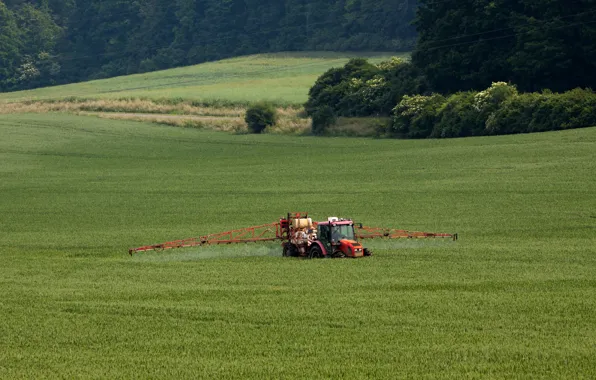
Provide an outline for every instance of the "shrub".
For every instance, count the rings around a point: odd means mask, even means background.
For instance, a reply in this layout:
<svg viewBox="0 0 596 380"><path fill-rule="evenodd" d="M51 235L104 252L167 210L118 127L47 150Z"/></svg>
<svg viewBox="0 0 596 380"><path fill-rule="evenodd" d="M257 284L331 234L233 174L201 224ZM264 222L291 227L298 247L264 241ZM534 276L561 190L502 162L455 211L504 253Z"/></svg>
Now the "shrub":
<svg viewBox="0 0 596 380"><path fill-rule="evenodd" d="M336 111L338 110L337 105L341 102L343 98L358 90L358 87L353 87L354 81L366 81L373 78L379 71L377 67L371 64L364 59L351 59L343 68L332 68L319 77L309 92L309 99L304 107L311 116L322 106L329 106Z"/></svg>
<svg viewBox="0 0 596 380"><path fill-rule="evenodd" d="M260 133L264 131L268 126L274 126L277 122L278 116L276 108L270 103L264 102L260 102L254 104L246 110L245 121L250 131L254 133Z"/></svg>
<svg viewBox="0 0 596 380"><path fill-rule="evenodd" d="M359 58L350 60L344 67L331 69L319 77L309 92L309 98L305 106L308 115L315 117L315 113L320 113L326 106L331 108L334 114L342 116L367 116L373 113L370 109L371 97L376 97L375 92L383 86L383 79L379 75L382 71L376 66L363 59Z"/></svg>
<svg viewBox="0 0 596 380"><path fill-rule="evenodd" d="M437 94L430 96L411 96L405 95L394 109L394 114L390 131L392 135L408 138L420 138L433 137L437 138L508 134L537 132L596 126L596 94L591 90L577 89L561 94L557 94L550 92L518 94L516 88L503 82L496 82L489 88L481 92L461 92L445 98Z"/></svg>
<svg viewBox="0 0 596 380"><path fill-rule="evenodd" d="M484 134L485 122L485 118L481 112L475 107L475 99L477 94L474 92L462 92L450 96L440 108L437 121L432 132L431 137L439 138L452 137L456 137L475 136Z"/></svg>
<svg viewBox="0 0 596 380"><path fill-rule="evenodd" d="M394 106L406 95L428 94L430 87L423 73L409 62L395 57L390 60L373 65L363 59L352 59L344 67L331 69L318 78L315 84L309 91L309 98L305 106L308 115L312 116L324 106L330 106L336 116L354 117L361 116L389 116Z"/></svg>
<svg viewBox="0 0 596 380"><path fill-rule="evenodd" d="M394 106L401 101L404 95L429 95L431 91L428 81L420 69L419 69L410 62L397 59L399 60L392 60L393 64L382 66L387 68L384 74L385 80L387 83L385 92L381 93L379 98L376 100L378 107L379 114L389 114Z"/></svg>
<svg viewBox="0 0 596 380"><path fill-rule="evenodd" d="M490 115L486 121L486 133L500 135L504 134L521 133L528 132L534 116L535 112L546 99L545 95L533 93L526 93L510 99L503 103L500 108Z"/></svg>
<svg viewBox="0 0 596 380"><path fill-rule="evenodd" d="M510 98L518 95L517 89L514 85L510 85L504 82L493 82L491 86L487 89L478 93L474 97L474 107L480 112L489 113L498 109L501 103Z"/></svg>
<svg viewBox="0 0 596 380"><path fill-rule="evenodd" d="M335 123L336 119L336 116L332 108L328 106L321 106L315 110L312 114L312 133L316 135L320 135L324 134L327 128Z"/></svg>
<svg viewBox="0 0 596 380"><path fill-rule="evenodd" d="M398 136L410 138L425 138L430 136L438 119L440 109L446 99L442 95L436 94L429 96L415 95L417 96L404 96L402 100L394 109L394 114L392 126L392 133Z"/></svg>
<svg viewBox="0 0 596 380"><path fill-rule="evenodd" d="M575 89L561 94L554 94L546 95L547 99L547 103L552 109L551 114L548 118L551 129L569 129L596 126L596 94L591 90ZM536 123L546 124L542 119L541 121L536 113L535 118Z"/></svg>
<svg viewBox="0 0 596 380"><path fill-rule="evenodd" d="M509 99L503 103L499 109L489 116L486 122L486 134L508 134L549 131L556 130L589 127L596 125L596 94L590 90L576 89L562 94L555 94L548 92L523 94Z"/></svg>

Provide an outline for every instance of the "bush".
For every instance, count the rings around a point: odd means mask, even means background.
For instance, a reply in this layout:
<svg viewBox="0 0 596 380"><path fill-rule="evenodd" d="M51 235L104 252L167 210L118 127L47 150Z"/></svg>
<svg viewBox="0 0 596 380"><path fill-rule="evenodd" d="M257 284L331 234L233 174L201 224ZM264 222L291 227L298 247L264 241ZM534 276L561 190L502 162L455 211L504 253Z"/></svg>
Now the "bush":
<svg viewBox="0 0 596 380"><path fill-rule="evenodd" d="M436 123L430 137L438 138L457 137L476 136L484 134L485 123L485 119L480 111L475 107L475 98L477 94L473 92L462 92L450 96L440 108Z"/></svg>
<svg viewBox="0 0 596 380"><path fill-rule="evenodd" d="M501 107L489 116L486 122L486 134L507 134L537 132L596 126L596 93L590 90L576 89L562 94L554 94L549 92L524 94L513 97L504 102Z"/></svg>
<svg viewBox="0 0 596 380"><path fill-rule="evenodd" d="M516 88L503 82L496 82L487 90L479 92L461 92L445 98L437 94L430 96L404 96L395 108L390 131L392 135L407 138L425 138L429 137L440 138L539 132L596 126L596 94L591 90L577 89L561 94L555 94L551 92L519 94Z"/></svg>
<svg viewBox="0 0 596 380"><path fill-rule="evenodd" d="M260 102L254 104L246 110L245 121L250 131L254 133L260 133L264 131L268 126L274 126L277 122L278 116L276 108L270 103L264 102Z"/></svg>
<svg viewBox="0 0 596 380"><path fill-rule="evenodd" d="M312 133L316 135L320 135L324 134L327 128L335 123L336 119L336 116L331 107L327 106L321 106L312 112Z"/></svg>
<svg viewBox="0 0 596 380"><path fill-rule="evenodd" d="M410 62L401 60L393 60L394 65L384 66L383 62L379 65L385 68L384 76L387 83L387 91L377 100L378 104L379 113L384 114L389 114L396 103L401 101L404 95L430 95L431 89L427 79L420 69L419 69Z"/></svg>
<svg viewBox="0 0 596 380"><path fill-rule="evenodd" d="M343 68L332 68L319 77L313 86L309 91L309 98L305 107L310 114L320 107L326 105L334 108L342 99L346 95L355 89L351 84L354 79L362 81L366 81L374 77L380 71L377 67L369 63L364 59L351 59Z"/></svg>
<svg viewBox="0 0 596 380"><path fill-rule="evenodd" d="M400 58L393 58L388 61L373 65L363 59L352 59L344 67L331 69L318 78L314 86L310 89L308 102L304 105L309 116L313 116L324 106L330 107L336 115L348 117L390 115L392 109L395 105L405 95L425 94L430 90L427 81L421 71L408 62Z"/></svg>
<svg viewBox="0 0 596 380"><path fill-rule="evenodd" d="M545 95L534 93L527 93L511 98L502 104L500 108L493 113L489 115L486 121L486 134L498 135L529 132L531 127L532 122L537 110L541 108L546 99ZM551 110L546 110L549 115Z"/></svg>
<svg viewBox="0 0 596 380"><path fill-rule="evenodd" d="M596 126L596 94L591 90L575 89L561 94L554 94L546 95L548 99L547 103L552 109L551 114L548 118L551 129L570 129ZM542 119L540 121L538 111L534 118L536 123L546 124Z"/></svg>
<svg viewBox="0 0 596 380"><path fill-rule="evenodd" d="M493 112L498 109L503 102L510 98L518 95L517 89L514 85L510 85L504 82L493 82L491 87L474 95L474 106L479 112L488 113L486 114Z"/></svg>
<svg viewBox="0 0 596 380"><path fill-rule="evenodd" d="M359 116L365 113L367 115L366 106L362 101L362 94L359 93L365 83L374 78L381 71L378 67L361 58L351 59L343 68L332 68L319 77L309 92L309 98L305 106L307 113L314 118L316 113L318 113L325 107L330 107L336 115L347 116Z"/></svg>
<svg viewBox="0 0 596 380"><path fill-rule="evenodd" d="M409 138L425 138L430 136L439 118L439 112L446 99L441 94L434 94L430 96L415 95L417 96L404 96L402 100L394 109L394 114L392 126L392 133L397 136Z"/></svg>

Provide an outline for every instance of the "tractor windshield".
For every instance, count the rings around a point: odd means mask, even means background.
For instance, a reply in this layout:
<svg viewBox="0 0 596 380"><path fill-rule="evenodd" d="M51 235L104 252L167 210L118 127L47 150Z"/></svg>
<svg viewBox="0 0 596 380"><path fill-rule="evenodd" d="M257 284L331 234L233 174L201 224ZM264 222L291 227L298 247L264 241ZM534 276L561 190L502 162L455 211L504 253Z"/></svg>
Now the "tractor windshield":
<svg viewBox="0 0 596 380"><path fill-rule="evenodd" d="M354 230L353 225L336 225L332 227L332 240L336 242L343 239L354 240L355 240L354 235Z"/></svg>

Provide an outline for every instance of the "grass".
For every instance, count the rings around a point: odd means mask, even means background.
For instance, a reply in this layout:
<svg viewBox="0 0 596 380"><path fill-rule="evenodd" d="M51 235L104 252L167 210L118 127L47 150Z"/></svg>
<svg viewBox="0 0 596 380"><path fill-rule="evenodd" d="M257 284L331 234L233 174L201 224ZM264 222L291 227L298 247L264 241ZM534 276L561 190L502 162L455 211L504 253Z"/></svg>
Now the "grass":
<svg viewBox="0 0 596 380"><path fill-rule="evenodd" d="M594 378L596 374L596 185L595 176L596 128L527 135L447 140L407 141L228 134L60 114L3 116L0 120L0 321L0 378L130 378L135 377L216 378ZM370 225L460 233L458 243L437 241L369 242L376 252L374 257L358 260L298 260L281 258L277 246L235 246L127 256L130 247L269 222L290 210L308 210L317 220L332 215L351 217Z"/></svg>
<svg viewBox="0 0 596 380"><path fill-rule="evenodd" d="M58 112L120 120L146 121L161 124L182 127L241 133L247 133L248 129L244 119L246 109L240 106L206 106L188 101L168 103L137 99L118 100L110 99L80 99L78 100L68 100L44 102L36 102L0 103L0 114L31 113L43 113ZM311 120L303 115L303 111L297 107L277 107L279 118L277 124L267 129L267 133L284 134L309 134L311 130Z"/></svg>
<svg viewBox="0 0 596 380"><path fill-rule="evenodd" d="M307 100L308 91L318 77L329 68L343 66L351 56L366 56L373 62L379 62L394 56L409 56L405 53L340 53L304 52L302 53L284 53L255 55L229 59L192 66L154 72L38 89L27 91L0 93L0 103L78 98L100 98L107 99L137 98L157 100L188 100L210 104L246 104L254 101L263 100L273 101L282 106L302 104Z"/></svg>
<svg viewBox="0 0 596 380"><path fill-rule="evenodd" d="M244 118L246 109L240 106L206 106L187 101L174 103L165 103L148 100L134 99L121 100L103 99L83 99L46 102L36 102L0 103L0 114L37 113L68 113L87 116L95 116L106 119L143 121L172 126L238 133L248 133L248 129ZM276 107L279 117L276 125L267 128L266 132L276 134L303 135L311 133L311 120L303 115L303 111L297 107Z"/></svg>
<svg viewBox="0 0 596 380"><path fill-rule="evenodd" d="M325 131L326 135L332 136L355 137L368 137L375 136L377 137L383 135L391 121L389 117L339 117L336 121L334 125L329 126Z"/></svg>

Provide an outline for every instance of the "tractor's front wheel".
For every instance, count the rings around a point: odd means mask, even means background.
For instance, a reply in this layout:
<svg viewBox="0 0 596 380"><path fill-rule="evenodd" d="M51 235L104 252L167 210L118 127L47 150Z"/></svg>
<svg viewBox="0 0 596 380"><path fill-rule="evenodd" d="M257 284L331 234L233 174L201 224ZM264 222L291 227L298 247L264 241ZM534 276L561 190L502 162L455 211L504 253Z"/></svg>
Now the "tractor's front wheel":
<svg viewBox="0 0 596 380"><path fill-rule="evenodd" d="M313 244L310 249L308 253L308 258L311 259L318 258L322 258L323 256L322 250L321 249L318 245L314 244Z"/></svg>
<svg viewBox="0 0 596 380"><path fill-rule="evenodd" d="M331 257L336 258L345 258L346 256L346 254L339 249L338 249L334 251Z"/></svg>

